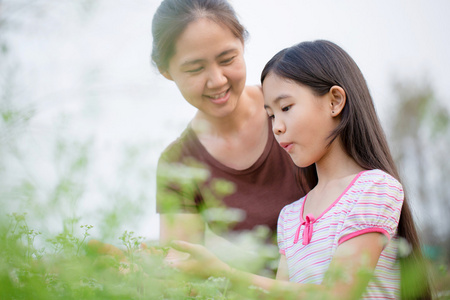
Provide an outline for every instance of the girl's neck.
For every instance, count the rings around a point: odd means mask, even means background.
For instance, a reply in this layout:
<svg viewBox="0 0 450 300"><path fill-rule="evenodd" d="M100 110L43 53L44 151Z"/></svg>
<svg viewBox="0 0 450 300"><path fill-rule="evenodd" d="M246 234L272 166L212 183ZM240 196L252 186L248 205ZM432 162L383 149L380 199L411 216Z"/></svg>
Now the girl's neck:
<svg viewBox="0 0 450 300"><path fill-rule="evenodd" d="M306 201L304 205L303 218L305 218L307 214L311 214L317 218L333 204L345 190L359 172L365 170L357 164L355 160L346 154L340 143L339 139L336 139L330 147L328 152L320 161L316 162L316 166L318 178L318 183L309 193Z"/></svg>
<svg viewBox="0 0 450 300"><path fill-rule="evenodd" d="M318 187L325 186L329 183L346 177L353 176L364 170L361 166L357 164L355 160L347 154L342 145L339 138L336 138L334 142L330 146L330 148L328 152L320 161L316 162L316 169L318 177Z"/></svg>

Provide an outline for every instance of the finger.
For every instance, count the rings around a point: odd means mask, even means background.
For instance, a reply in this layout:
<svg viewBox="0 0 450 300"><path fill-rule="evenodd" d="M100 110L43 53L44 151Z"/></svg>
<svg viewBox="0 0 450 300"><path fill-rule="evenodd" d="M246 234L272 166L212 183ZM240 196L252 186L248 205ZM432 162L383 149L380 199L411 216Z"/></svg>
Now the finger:
<svg viewBox="0 0 450 300"><path fill-rule="evenodd" d="M170 242L170 246L174 249L178 251L189 253L191 253L194 244L189 243L184 241L177 240Z"/></svg>
<svg viewBox="0 0 450 300"><path fill-rule="evenodd" d="M185 260L189 258L190 256L190 254L186 252L184 252L178 251L172 248L168 251L168 252L164 259L164 260L168 261L177 260Z"/></svg>
<svg viewBox="0 0 450 300"><path fill-rule="evenodd" d="M198 254L204 253L206 248L203 245L191 243L184 241L178 240L176 240L171 242L171 247L176 250L182 252L188 253L194 256Z"/></svg>

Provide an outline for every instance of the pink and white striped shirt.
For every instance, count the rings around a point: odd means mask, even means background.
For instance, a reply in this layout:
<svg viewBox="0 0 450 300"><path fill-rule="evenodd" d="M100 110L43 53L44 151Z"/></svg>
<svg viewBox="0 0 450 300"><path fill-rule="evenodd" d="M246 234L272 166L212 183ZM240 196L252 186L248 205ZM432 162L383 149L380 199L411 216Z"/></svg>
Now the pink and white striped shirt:
<svg viewBox="0 0 450 300"><path fill-rule="evenodd" d="M370 232L378 232L383 234L388 238L388 242L382 252L377 264L374 275L365 292L362 299L398 299L400 295L400 267L397 258L397 228L404 197L402 185L394 178L381 170L370 170L359 173L340 196L318 217L308 215L303 218L304 205L307 195L282 209L278 221L278 242L280 253L286 255L290 282L321 284L336 249L342 243L356 236Z"/></svg>

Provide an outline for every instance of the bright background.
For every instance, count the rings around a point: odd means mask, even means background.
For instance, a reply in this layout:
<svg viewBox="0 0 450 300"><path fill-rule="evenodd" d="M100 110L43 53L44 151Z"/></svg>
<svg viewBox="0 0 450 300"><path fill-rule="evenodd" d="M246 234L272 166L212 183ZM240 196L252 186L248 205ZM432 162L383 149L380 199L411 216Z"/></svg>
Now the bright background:
<svg viewBox="0 0 450 300"><path fill-rule="evenodd" d="M159 153L180 134L195 112L183 99L172 82L165 80L150 63L151 41L151 19L160 1L148 0L131 0L37 1L31 4L22 0L0 1L0 15L6 22L0 25L0 40L7 48L0 67L10 70L6 79L11 81L12 90L10 98L18 108L32 107L34 112L28 127L23 129L22 152L26 154L9 161L10 175L4 180L13 182L17 178L26 177L37 186L43 187L43 191L50 190L61 173L61 165L55 164L55 142L60 139L82 142L89 141L89 167L82 178L85 190L81 198L63 209L75 210L82 223L96 225L100 214L115 208L126 212L127 202L140 204L141 209L131 212L126 221L126 227L151 239L158 239L158 216L155 212L155 169ZM265 63L279 50L305 40L328 39L342 46L357 62L366 78L382 122L388 125L394 99L393 80L429 81L442 102L449 107L450 101L447 90L450 79L450 17L450 0L405 0L393 1L330 0L310 1L287 0L235 0L231 2L250 34L246 49L248 84L259 84L259 75ZM5 205L7 211L27 210L26 204L17 201ZM46 221L56 225L61 218L49 214ZM122 196L120 190L132 191Z"/></svg>

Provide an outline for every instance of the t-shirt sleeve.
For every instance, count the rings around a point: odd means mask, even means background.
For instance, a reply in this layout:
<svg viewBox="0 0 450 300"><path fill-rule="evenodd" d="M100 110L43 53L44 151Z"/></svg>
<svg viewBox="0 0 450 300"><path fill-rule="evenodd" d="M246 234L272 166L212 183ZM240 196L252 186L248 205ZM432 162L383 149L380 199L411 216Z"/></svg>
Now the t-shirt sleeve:
<svg viewBox="0 0 450 300"><path fill-rule="evenodd" d="M277 240L279 251L281 254L285 255L285 248L284 229L284 221L286 210L286 205L281 211L278 218L277 229Z"/></svg>
<svg viewBox="0 0 450 300"><path fill-rule="evenodd" d="M360 196L356 199L352 208L345 219L342 229L338 237L339 244L362 234L372 232L378 232L383 234L390 240L396 233L404 198L402 185L393 177L381 171L380 171L361 178L361 191Z"/></svg>
<svg viewBox="0 0 450 300"><path fill-rule="evenodd" d="M193 163L189 163L189 160L176 160L170 159L171 156L163 152L158 161L156 180L156 200L158 213L199 213L198 207L199 197L199 185L202 180L203 182L208 175L207 170Z"/></svg>

